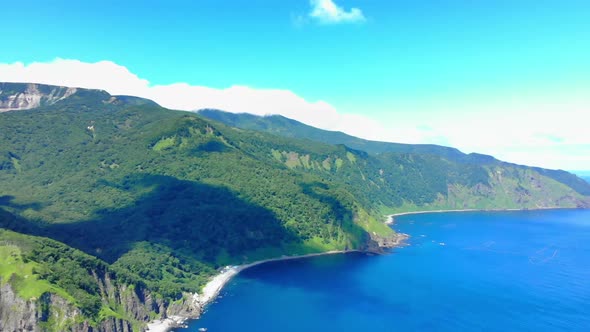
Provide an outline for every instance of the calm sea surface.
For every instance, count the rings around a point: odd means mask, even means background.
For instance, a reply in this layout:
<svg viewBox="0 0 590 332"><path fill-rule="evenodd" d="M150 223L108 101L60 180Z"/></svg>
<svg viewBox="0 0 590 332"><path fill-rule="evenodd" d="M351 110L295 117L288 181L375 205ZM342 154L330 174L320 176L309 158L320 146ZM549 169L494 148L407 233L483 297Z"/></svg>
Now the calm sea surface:
<svg viewBox="0 0 590 332"><path fill-rule="evenodd" d="M503 212L486 213L480 212L410 215L397 218L395 229L412 236L407 247L396 249L390 255L372 256L361 254L336 255L264 264L245 271L228 284L217 301L209 306L201 319L190 323L189 332L205 326L210 332L223 331L524 331L590 331L590 211L574 210L552 210L547 211Z"/></svg>

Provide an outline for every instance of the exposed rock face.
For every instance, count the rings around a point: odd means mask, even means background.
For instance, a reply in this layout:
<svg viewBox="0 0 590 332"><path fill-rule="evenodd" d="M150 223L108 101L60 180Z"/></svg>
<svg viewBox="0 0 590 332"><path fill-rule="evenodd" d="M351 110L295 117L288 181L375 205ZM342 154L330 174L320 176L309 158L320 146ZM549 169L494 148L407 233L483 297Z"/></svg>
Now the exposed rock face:
<svg viewBox="0 0 590 332"><path fill-rule="evenodd" d="M125 312L127 319L108 317L96 326L91 326L88 321L80 322L81 311L59 296L49 293L45 293L39 299L25 300L19 297L8 282L4 282L0 289L0 331L4 332L19 331L44 331L43 322L51 321L52 328L62 331L81 332L133 332L132 320L140 324L149 322L152 318L149 313L159 314L162 320L170 316L180 316L190 318L198 317L201 311L199 304L187 293L186 299L170 304L154 296L148 291L143 288L117 284L109 274L103 275L92 273L100 289L104 303L114 304Z"/></svg>
<svg viewBox="0 0 590 332"><path fill-rule="evenodd" d="M410 237L406 234L400 233L395 233L391 235L387 236L382 236L375 233L370 233L369 237L363 250L367 252L380 253L384 253L388 249L403 246L405 241Z"/></svg>
<svg viewBox="0 0 590 332"><path fill-rule="evenodd" d="M80 310L76 308L65 300L60 297L50 293L44 293L40 298L32 300L25 300L19 297L14 291L9 283L4 283L0 288L0 331L10 332L11 331L43 331L42 323L51 320L56 327L63 326L67 326L70 322L74 322L77 316L81 315ZM72 328L73 331L91 331L81 326Z"/></svg>
<svg viewBox="0 0 590 332"><path fill-rule="evenodd" d="M139 97L129 96L113 96L102 90L96 90L39 84L29 83L6 83L0 82L0 112L24 110L33 109L42 106L52 105L69 97L75 94L79 95L90 92L98 94L103 100L103 104L110 104L119 105L123 104L131 106L145 105L160 106L152 100Z"/></svg>
<svg viewBox="0 0 590 332"><path fill-rule="evenodd" d="M10 83L0 83L0 112L18 110L25 110L35 108L44 105L51 105L72 95L78 91L78 89L74 88L36 84Z"/></svg>
<svg viewBox="0 0 590 332"><path fill-rule="evenodd" d="M18 297L7 282L0 287L0 331L23 331L36 330L39 318L39 313L35 302L31 301L26 301Z"/></svg>

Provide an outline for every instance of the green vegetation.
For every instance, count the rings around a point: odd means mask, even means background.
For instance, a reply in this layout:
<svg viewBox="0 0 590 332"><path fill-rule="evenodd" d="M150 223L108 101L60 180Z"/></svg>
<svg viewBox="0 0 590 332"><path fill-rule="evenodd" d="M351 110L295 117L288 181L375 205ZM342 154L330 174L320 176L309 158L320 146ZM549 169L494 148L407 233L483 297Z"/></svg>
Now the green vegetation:
<svg viewBox="0 0 590 332"><path fill-rule="evenodd" d="M10 231L0 229L0 276L0 281L4 283L8 282L21 298L28 300L39 300L49 293L56 294L81 310L82 313L94 323L100 311L108 309L103 302L97 282L92 273L107 273L111 271L105 263L95 258L63 244L46 238L23 235Z"/></svg>
<svg viewBox="0 0 590 332"><path fill-rule="evenodd" d="M303 138L329 144L342 144L354 149L376 155L389 153L400 154L429 155L441 157L446 160L457 163L462 163L485 166L501 165L507 167L529 168L556 181L560 182L573 189L578 193L586 196L590 195L590 186L581 179L573 174L562 170L551 170L534 167L519 166L499 161L491 156L475 153L465 154L454 148L427 144L406 144L372 141L362 139L342 133L318 129L279 115L266 116L262 117L248 114L235 114L213 109L207 109L197 112L204 117L235 127L246 129L266 132L290 138Z"/></svg>
<svg viewBox="0 0 590 332"><path fill-rule="evenodd" d="M9 282L23 299L39 298L45 294L57 294L82 311L83 318L94 324L112 316L138 324L122 306L112 301L101 289L99 280L107 276L130 292L148 291L166 303L180 300L185 292L197 292L220 266L296 254L364 248L373 236L390 237L394 232L382 223L385 213L445 208L532 208L538 206L576 207L588 205L588 198L582 195L590 187L565 174L502 163L481 155L464 155L455 149L432 146L391 145L352 138L335 145L304 139L273 135L313 133L310 138L343 138L342 133L328 133L281 118L268 117L280 125L267 126L268 132L243 130L208 120L191 113L171 111L145 100L131 97L114 98L102 91L80 90L69 98L35 110L0 113L0 230L0 276L3 282ZM265 118L244 116L232 117L234 126L244 117L256 128Z"/></svg>
<svg viewBox="0 0 590 332"><path fill-rule="evenodd" d="M34 273L38 270L39 264L34 262L26 261L23 258L21 250L18 246L10 244L0 245L0 257L4 257L0 263L0 279L4 282L10 282L21 298L29 300L38 298L46 292L54 292L67 297L67 293L56 287L53 287L51 283L45 280L40 279L38 274Z"/></svg>
<svg viewBox="0 0 590 332"><path fill-rule="evenodd" d="M389 152L402 153L432 154L442 156L448 158L460 158L464 156L459 150L452 148L442 146L425 144L410 144L390 143L366 140L355 137L339 132L323 130L309 126L294 120L278 115L265 116L263 117L244 113L236 114L213 109L205 109L198 112L202 117L221 122L227 125L244 129L267 132L272 134L290 138L304 138L315 141L333 145L342 144L354 149L364 151L373 154L377 154Z"/></svg>

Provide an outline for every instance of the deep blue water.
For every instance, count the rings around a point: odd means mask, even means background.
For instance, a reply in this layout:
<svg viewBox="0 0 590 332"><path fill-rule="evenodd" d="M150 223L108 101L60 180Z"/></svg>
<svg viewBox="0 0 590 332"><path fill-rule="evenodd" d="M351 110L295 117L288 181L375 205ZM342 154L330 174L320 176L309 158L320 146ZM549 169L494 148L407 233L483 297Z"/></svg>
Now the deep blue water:
<svg viewBox="0 0 590 332"><path fill-rule="evenodd" d="M207 327L210 332L223 331L532 331L590 331L590 211L571 210L503 212L484 213L480 212L410 215L397 218L395 229L411 235L410 245L383 256L370 256L363 254L335 255L264 264L245 271L233 280L222 292L222 297L208 307L201 319L190 323L189 331L196 331L200 327Z"/></svg>

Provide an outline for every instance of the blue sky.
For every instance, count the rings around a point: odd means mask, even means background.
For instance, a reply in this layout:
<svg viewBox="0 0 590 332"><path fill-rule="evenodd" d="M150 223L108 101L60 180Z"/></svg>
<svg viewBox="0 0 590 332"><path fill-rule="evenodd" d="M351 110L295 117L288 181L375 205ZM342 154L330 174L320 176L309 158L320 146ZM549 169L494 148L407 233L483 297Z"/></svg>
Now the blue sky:
<svg viewBox="0 0 590 332"><path fill-rule="evenodd" d="M360 136L377 139L454 145L467 152L479 151L520 163L567 169L590 168L590 141L581 129L570 131L563 117L573 120L590 114L588 101L590 77L590 2L579 0L505 0L476 1L470 0L245 0L223 1L30 1L24 5L13 2L2 4L4 46L0 56L0 65L54 63L58 57L90 64L108 61L149 82L149 86L164 86L178 83L221 90L239 86L255 90L286 90L310 103L325 102L331 112L349 118L330 128L329 120L314 122L314 114L299 119L329 129L344 130ZM514 116L514 125L504 128L511 133L501 140L489 128L509 121ZM366 128L350 127L366 120ZM103 76L101 83L109 91L109 84ZM281 104L275 104L276 112L281 113ZM376 122L381 128L373 130Z"/></svg>

